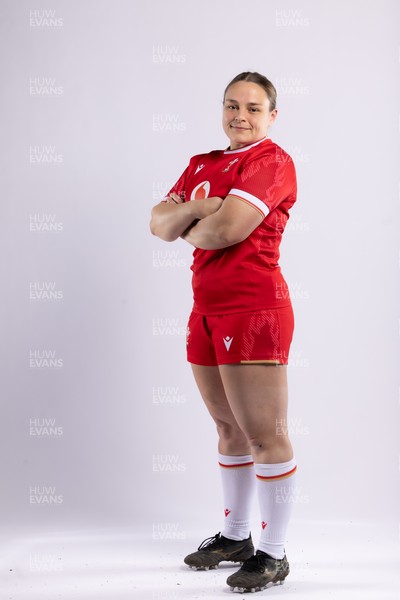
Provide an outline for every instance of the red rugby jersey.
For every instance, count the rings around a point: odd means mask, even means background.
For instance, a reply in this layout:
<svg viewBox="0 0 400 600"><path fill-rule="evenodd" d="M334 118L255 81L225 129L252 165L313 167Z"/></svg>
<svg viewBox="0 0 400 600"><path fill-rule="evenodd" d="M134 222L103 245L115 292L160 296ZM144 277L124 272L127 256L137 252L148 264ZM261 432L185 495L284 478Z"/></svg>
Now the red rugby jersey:
<svg viewBox="0 0 400 600"><path fill-rule="evenodd" d="M290 301L289 292L278 262L280 254L279 247L284 229L289 216L289 210L296 200L297 189L295 168L291 157L268 137L237 150L219 150L193 156L184 172L170 191L179 194L185 202L215 196L224 198L229 195L237 196L260 211L264 218L260 225L243 241L227 248L215 250L195 249L193 253L192 280L194 299L193 310L205 315L212 315L252 311L289 305Z"/></svg>

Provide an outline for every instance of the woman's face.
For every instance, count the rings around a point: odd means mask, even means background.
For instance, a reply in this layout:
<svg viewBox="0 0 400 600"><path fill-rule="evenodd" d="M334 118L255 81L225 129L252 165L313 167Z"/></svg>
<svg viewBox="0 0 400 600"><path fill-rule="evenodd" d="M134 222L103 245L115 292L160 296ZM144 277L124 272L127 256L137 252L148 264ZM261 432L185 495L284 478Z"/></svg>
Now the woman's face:
<svg viewBox="0 0 400 600"><path fill-rule="evenodd" d="M223 110L223 128L230 141L230 149L237 149L258 141L266 136L268 128L276 118L277 114L277 108L270 112L270 103L265 91L260 85L252 82L241 81L231 85L227 90L225 96Z"/></svg>

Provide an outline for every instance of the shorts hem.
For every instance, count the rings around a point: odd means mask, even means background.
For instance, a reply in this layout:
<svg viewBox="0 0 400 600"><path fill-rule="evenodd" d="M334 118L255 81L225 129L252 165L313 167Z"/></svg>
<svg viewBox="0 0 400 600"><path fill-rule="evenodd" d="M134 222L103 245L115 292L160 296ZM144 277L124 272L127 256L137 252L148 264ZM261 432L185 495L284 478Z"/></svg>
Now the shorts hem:
<svg viewBox="0 0 400 600"><path fill-rule="evenodd" d="M258 359L246 360L242 358L236 358L236 357L216 359L216 362L206 361L203 359L197 359L193 357L187 357L187 362L200 366L220 366L228 364L254 364L262 364L274 366L286 366L289 364L287 362L283 362L278 359Z"/></svg>
<svg viewBox="0 0 400 600"><path fill-rule="evenodd" d="M194 364L200 366L218 366L218 364L217 362L207 361L203 360L205 359L198 359L191 356L192 357L187 356L187 362L191 364Z"/></svg>

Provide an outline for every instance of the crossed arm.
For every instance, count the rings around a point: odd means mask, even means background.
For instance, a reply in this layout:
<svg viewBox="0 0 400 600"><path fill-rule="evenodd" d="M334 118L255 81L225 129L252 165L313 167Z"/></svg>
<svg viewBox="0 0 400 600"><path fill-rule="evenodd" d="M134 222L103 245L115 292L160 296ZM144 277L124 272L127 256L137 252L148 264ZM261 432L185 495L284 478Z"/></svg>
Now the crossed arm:
<svg viewBox="0 0 400 600"><path fill-rule="evenodd" d="M215 197L187 202L183 202L177 195L172 194L166 202L162 202L153 208L150 226L152 233L167 241L172 241L180 237L196 248L211 250L229 247L246 239L263 220L264 216L258 209L235 196L228 195L223 202L221 198Z"/></svg>

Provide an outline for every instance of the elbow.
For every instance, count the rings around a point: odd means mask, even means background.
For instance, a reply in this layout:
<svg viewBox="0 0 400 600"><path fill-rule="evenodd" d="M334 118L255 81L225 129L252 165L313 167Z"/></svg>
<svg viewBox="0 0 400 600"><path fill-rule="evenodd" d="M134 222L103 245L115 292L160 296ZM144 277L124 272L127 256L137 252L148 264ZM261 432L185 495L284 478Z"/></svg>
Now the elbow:
<svg viewBox="0 0 400 600"><path fill-rule="evenodd" d="M175 241L178 237L171 235L171 233L163 230L163 229L157 221L156 219L152 218L150 221L150 232L155 236L159 238L164 241L169 242Z"/></svg>
<svg viewBox="0 0 400 600"><path fill-rule="evenodd" d="M152 217L150 221L149 228L150 226L150 231L152 234L153 235L159 237L159 233L156 220Z"/></svg>
<svg viewBox="0 0 400 600"><path fill-rule="evenodd" d="M157 236L155 237L160 237L160 234L159 219L157 219L155 208L153 208L151 212L151 217L149 225L152 235Z"/></svg>

